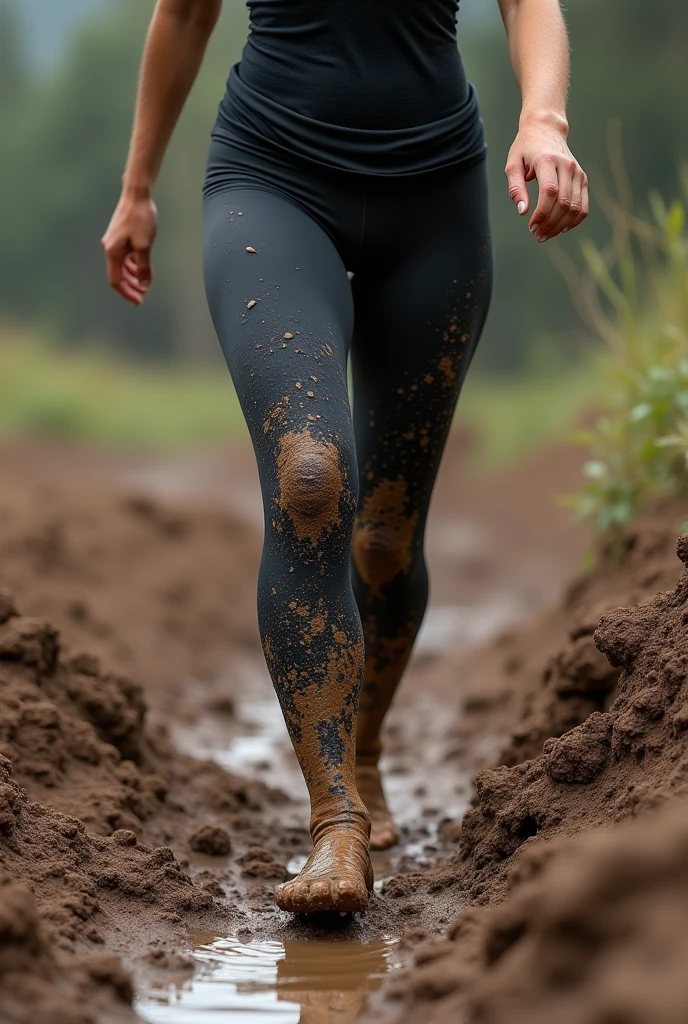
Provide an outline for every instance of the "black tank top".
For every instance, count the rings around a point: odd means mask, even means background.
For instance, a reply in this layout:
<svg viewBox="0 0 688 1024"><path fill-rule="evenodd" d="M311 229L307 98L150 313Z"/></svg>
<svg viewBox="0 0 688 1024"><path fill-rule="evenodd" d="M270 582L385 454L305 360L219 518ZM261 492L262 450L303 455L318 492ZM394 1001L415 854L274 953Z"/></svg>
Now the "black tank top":
<svg viewBox="0 0 688 1024"><path fill-rule="evenodd" d="M351 172L404 176L425 173L481 158L486 148L475 93L466 77L457 45L456 24L459 0L246 0L250 11L250 33L240 62L232 68L212 135L249 148L275 147L295 157Z"/></svg>

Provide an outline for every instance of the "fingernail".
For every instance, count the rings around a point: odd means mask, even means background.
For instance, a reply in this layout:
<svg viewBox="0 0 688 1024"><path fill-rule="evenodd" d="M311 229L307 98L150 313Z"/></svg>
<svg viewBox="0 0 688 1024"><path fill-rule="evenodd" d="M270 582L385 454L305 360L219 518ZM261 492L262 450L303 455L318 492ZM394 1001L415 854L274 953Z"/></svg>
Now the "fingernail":
<svg viewBox="0 0 688 1024"><path fill-rule="evenodd" d="M518 213L521 215L525 212L526 208L526 204L524 201L520 201L517 206Z"/></svg>
<svg viewBox="0 0 688 1024"><path fill-rule="evenodd" d="M539 243L543 243L547 241L548 237L547 235L536 235L536 239Z"/></svg>
<svg viewBox="0 0 688 1024"><path fill-rule="evenodd" d="M529 228L531 234L535 234L535 233L538 229L538 225L534 225Z"/></svg>

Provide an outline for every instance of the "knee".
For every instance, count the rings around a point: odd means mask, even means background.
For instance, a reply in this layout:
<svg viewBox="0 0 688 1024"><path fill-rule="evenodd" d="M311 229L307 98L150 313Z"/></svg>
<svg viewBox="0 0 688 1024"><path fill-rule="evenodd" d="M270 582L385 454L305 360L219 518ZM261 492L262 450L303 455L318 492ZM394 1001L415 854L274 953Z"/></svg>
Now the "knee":
<svg viewBox="0 0 688 1024"><path fill-rule="evenodd" d="M332 442L316 440L307 430L299 434L294 433L286 434L280 441L278 457L279 505L291 523L300 541L308 541L315 547L323 534L337 527L344 528L343 519L355 505L355 498L345 481L340 453Z"/></svg>
<svg viewBox="0 0 688 1024"><path fill-rule="evenodd" d="M358 574L374 593L381 597L381 588L389 584L400 574L408 574L413 564L415 548L412 525L407 519L398 522L372 523L360 519L355 523L352 541L352 557Z"/></svg>

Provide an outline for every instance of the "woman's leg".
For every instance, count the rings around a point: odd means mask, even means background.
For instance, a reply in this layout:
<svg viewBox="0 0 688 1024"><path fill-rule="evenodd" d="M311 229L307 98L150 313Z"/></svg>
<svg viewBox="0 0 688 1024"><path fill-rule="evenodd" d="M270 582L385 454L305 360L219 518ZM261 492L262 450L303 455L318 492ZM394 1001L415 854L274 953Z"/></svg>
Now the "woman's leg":
<svg viewBox="0 0 688 1024"><path fill-rule="evenodd" d="M265 539L258 584L258 618L265 656L310 796L313 852L298 878L280 887L275 898L281 908L296 912L327 910L353 911L364 909L373 880L368 850L369 816L355 785L355 729L363 667L363 641L360 618L352 591L349 564L350 544L358 490L353 431L346 382L346 362L353 321L351 289L343 264L333 242L316 222L285 198L265 191L235 187L205 200L204 275L211 314L241 402L258 463L265 513Z"/></svg>
<svg viewBox="0 0 688 1024"><path fill-rule="evenodd" d="M356 325L352 353L354 384L354 415L360 486L353 540L354 588L365 631L366 659L357 734L357 779L359 792L372 816L371 848L387 848L399 837L387 807L378 770L381 727L409 658L428 600L428 580L423 548L425 526L431 495L459 393L485 320L491 291L491 258L484 165L480 164L427 191L369 201L364 256L369 257L353 280Z"/></svg>

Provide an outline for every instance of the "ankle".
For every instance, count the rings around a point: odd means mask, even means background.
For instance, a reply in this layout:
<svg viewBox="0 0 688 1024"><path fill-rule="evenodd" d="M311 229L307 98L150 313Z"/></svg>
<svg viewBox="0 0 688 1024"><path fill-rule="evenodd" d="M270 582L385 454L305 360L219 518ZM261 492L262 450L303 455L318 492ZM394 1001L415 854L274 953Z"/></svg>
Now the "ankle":
<svg viewBox="0 0 688 1024"><path fill-rule="evenodd" d="M327 834L334 831L341 832L345 831L358 834L367 842L370 834L371 820L368 810L359 797L357 800L345 806L319 810L311 813L310 830L311 836L314 843L320 840Z"/></svg>

